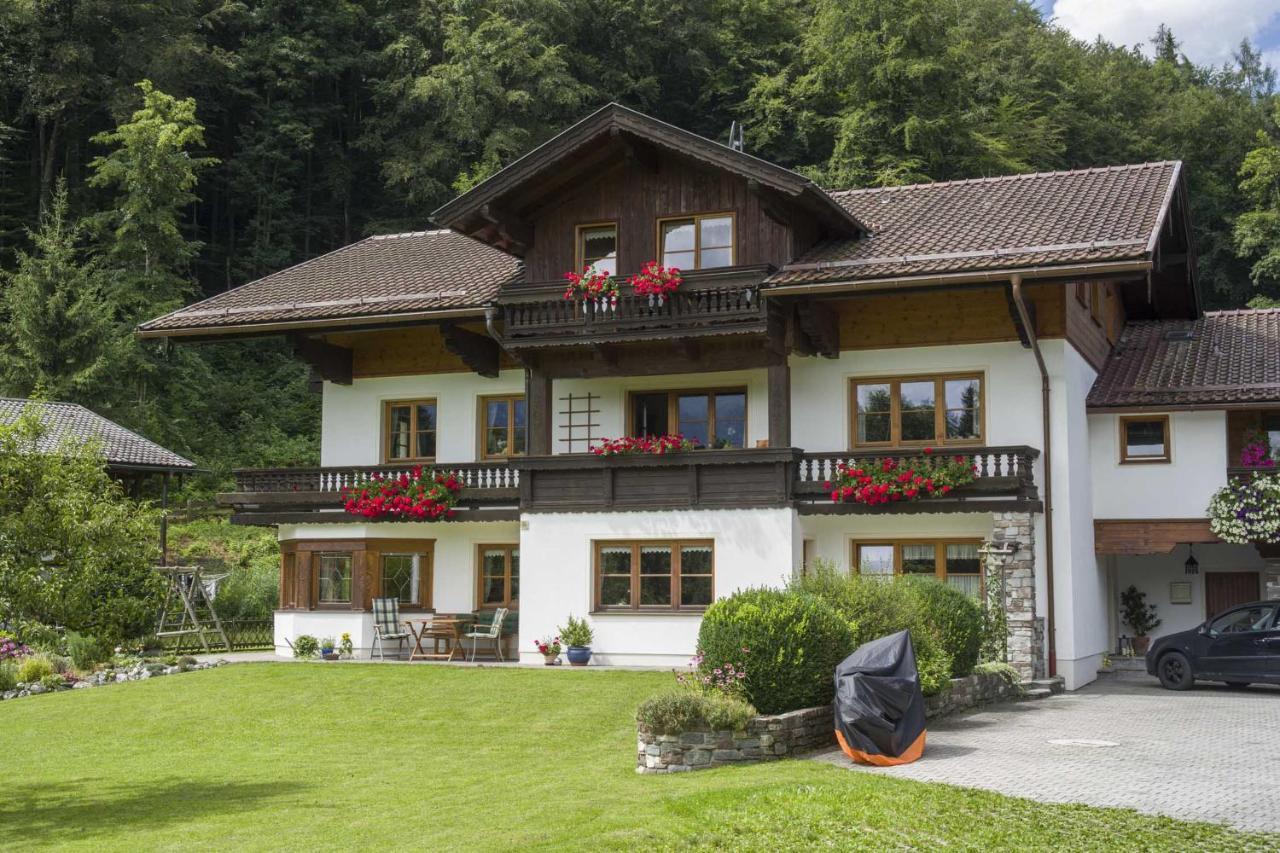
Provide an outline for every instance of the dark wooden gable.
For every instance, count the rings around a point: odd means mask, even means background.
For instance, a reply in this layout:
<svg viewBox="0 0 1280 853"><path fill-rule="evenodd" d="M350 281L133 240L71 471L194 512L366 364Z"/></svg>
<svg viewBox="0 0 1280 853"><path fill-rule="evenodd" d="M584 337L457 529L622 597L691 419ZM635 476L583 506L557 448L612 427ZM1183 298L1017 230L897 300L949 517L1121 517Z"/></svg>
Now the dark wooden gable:
<svg viewBox="0 0 1280 853"><path fill-rule="evenodd" d="M604 221L619 223L620 272L626 275L657 254L657 218L675 215L729 211L736 216L737 263L781 266L824 237L863 234L863 227L831 197L803 176L612 103L523 157L477 187L438 209L432 216L437 223L526 259L526 282L557 279L574 266L576 225Z"/></svg>

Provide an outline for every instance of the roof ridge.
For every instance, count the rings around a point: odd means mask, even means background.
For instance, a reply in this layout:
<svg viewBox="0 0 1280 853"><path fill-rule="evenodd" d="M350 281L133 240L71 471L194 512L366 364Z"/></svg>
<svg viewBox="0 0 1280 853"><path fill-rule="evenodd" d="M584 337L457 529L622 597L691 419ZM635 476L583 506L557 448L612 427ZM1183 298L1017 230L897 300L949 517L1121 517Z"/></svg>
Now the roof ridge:
<svg viewBox="0 0 1280 853"><path fill-rule="evenodd" d="M1205 316L1233 315L1252 314L1273 314L1280 313L1280 307L1269 307L1265 308L1245 308L1223 309L1203 312Z"/></svg>
<svg viewBox="0 0 1280 853"><path fill-rule="evenodd" d="M1074 175L1094 173L1129 171L1179 165L1181 160L1161 160L1064 170L1055 170L1020 173L943 181L927 182L878 187L866 187L843 189L824 189L831 197L927 188L933 188L957 185L1009 182L1054 176Z"/></svg>

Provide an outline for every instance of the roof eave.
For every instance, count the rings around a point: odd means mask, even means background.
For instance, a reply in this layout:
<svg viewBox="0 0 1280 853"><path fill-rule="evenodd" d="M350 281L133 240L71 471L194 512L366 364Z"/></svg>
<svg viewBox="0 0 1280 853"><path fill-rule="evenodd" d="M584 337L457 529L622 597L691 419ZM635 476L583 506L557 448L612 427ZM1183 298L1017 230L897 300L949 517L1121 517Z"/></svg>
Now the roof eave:
<svg viewBox="0 0 1280 853"><path fill-rule="evenodd" d="M363 315L288 321L270 321L241 324L156 328L136 327L134 334L138 339L181 339L193 343L205 339L257 338L275 336L292 332L314 330L336 331L363 330L415 324L436 319L456 319L462 317L475 317L482 320L489 302L460 308L427 310L373 315Z"/></svg>

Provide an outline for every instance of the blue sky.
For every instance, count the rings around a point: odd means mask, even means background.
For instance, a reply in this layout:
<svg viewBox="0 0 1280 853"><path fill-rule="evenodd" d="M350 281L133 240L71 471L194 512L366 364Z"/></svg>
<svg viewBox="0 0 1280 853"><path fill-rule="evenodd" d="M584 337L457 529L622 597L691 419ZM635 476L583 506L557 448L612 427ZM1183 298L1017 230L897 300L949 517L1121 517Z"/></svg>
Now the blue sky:
<svg viewBox="0 0 1280 853"><path fill-rule="evenodd" d="M1127 45L1140 44L1147 49L1147 41L1161 22L1168 24L1182 44L1183 51L1194 61L1204 64L1220 64L1228 60L1242 39L1248 38L1263 51L1271 65L1280 69L1280 0L1033 0L1042 10L1056 18L1058 24L1080 38L1090 41L1100 35L1110 41Z"/></svg>

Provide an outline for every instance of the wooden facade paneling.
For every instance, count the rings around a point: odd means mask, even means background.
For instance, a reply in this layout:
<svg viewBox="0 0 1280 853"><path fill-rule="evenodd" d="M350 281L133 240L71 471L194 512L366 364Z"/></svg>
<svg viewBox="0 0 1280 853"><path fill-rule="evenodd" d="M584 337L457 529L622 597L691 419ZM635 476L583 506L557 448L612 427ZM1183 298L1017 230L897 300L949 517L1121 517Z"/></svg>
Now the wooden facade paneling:
<svg viewBox="0 0 1280 853"><path fill-rule="evenodd" d="M1100 370L1123 329L1126 320L1125 309L1117 284L1110 281L1086 281L1063 284L1066 290L1065 307L1066 337L1095 369Z"/></svg>
<svg viewBox="0 0 1280 853"><path fill-rule="evenodd" d="M459 357L447 349L439 327L434 324L397 329L392 329L355 333L336 333L326 337L327 342L352 350L352 378L471 372L471 368ZM482 324L459 324L460 328L481 335L487 334ZM500 360L500 368L505 369L519 367L515 361L504 354Z"/></svg>
<svg viewBox="0 0 1280 853"><path fill-rule="evenodd" d="M1005 290L1002 286L975 289L923 291L896 294L886 293L850 298L832 303L839 313L839 336L841 350L859 350L1014 341L1019 339ZM1029 302L1035 308L1037 335L1046 338L1062 337L1065 330L1063 285L1057 284L1031 285L1025 288Z"/></svg>
<svg viewBox="0 0 1280 853"><path fill-rule="evenodd" d="M700 213L733 212L736 218L735 248L737 265L770 264L780 267L809 245L794 246L792 229L766 216L759 196L751 192L745 179L665 155L656 161L656 168L634 160L626 160L603 172L576 183L570 190L556 194L530 218L535 233L534 244L526 255L526 279L531 282L558 280L575 266L576 226L589 223L616 222L618 227L618 272L624 276L636 272L645 261L658 259L658 218ZM809 242L816 238L816 229L804 223L796 234Z"/></svg>
<svg viewBox="0 0 1280 853"><path fill-rule="evenodd" d="M1095 552L1100 555L1132 555L1169 554L1179 543L1209 544L1221 541L1210 531L1208 519L1153 520L1098 520L1094 522Z"/></svg>

